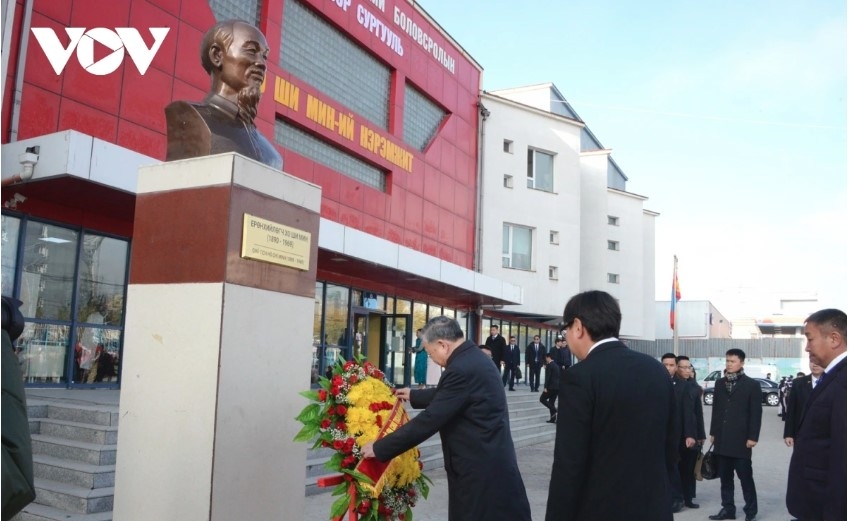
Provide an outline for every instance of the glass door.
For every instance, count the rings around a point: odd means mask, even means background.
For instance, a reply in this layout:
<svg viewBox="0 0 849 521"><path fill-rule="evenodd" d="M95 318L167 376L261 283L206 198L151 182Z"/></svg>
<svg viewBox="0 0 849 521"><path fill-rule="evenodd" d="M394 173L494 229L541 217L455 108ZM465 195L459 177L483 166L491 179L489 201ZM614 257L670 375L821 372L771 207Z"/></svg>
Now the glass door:
<svg viewBox="0 0 849 521"><path fill-rule="evenodd" d="M386 375L388 381L398 387L409 387L411 382L411 352L414 341L412 330L412 314L397 314L395 315L382 315L381 320L381 342L382 350L380 362L380 368Z"/></svg>

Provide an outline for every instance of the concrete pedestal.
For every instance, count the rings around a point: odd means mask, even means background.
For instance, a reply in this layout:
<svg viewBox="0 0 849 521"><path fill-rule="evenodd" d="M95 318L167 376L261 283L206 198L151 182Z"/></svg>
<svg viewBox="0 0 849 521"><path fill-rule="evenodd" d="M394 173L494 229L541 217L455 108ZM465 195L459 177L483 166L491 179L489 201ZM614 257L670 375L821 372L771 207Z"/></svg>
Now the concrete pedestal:
<svg viewBox="0 0 849 521"><path fill-rule="evenodd" d="M305 445L291 442L301 426L294 418L307 402L297 393L309 387L321 188L232 153L148 166L140 170L127 306L116 474L114 520L232 521L236 519L303 520ZM242 237L246 214L310 235L307 258L300 269L242 257Z"/></svg>

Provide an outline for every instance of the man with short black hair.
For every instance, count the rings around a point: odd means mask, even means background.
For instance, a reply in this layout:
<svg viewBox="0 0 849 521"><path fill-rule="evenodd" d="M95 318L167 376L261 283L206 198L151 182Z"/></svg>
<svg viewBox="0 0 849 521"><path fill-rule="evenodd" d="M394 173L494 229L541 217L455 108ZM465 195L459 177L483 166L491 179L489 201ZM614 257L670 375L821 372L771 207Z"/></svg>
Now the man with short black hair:
<svg viewBox="0 0 849 521"><path fill-rule="evenodd" d="M525 356L525 362L527 374L527 378L532 392L539 392L541 370L545 363L546 346L542 344L540 335L535 335L532 342L526 347Z"/></svg>
<svg viewBox="0 0 849 521"><path fill-rule="evenodd" d="M670 430L671 417L674 413L673 389L668 375L655 359L627 348L618 338L622 316L616 299L603 291L588 291L573 296L566 305L564 312L568 345L580 361L561 375L554 454L545 521L580 520L619 521L632 520L671 521L667 468L676 449ZM639 469L636 479L634 469Z"/></svg>
<svg viewBox="0 0 849 521"><path fill-rule="evenodd" d="M718 462L722 508L717 514L708 517L712 520L736 519L736 507L734 501L734 475L735 471L740 481L745 504L743 509L746 521L754 521L758 511L757 495L752 470L752 450L758 443L762 417L762 395L760 384L744 374L745 353L740 349L734 348L726 351L726 364L725 375L717 381L714 387L714 397L710 430L710 436Z"/></svg>
<svg viewBox="0 0 849 521"><path fill-rule="evenodd" d="M794 439L794 449L791 459L787 484L786 505L791 514L802 520L842 521L847 519L847 330L847 314L839 309L824 309L811 314L805 322L806 349L812 362L824 368L824 372L817 380L806 405L807 409L802 418Z"/></svg>
<svg viewBox="0 0 849 521"><path fill-rule="evenodd" d="M676 359L677 363L677 369L675 377L675 385L683 388L683 399L690 403L680 409L685 414L691 415L682 419L682 424L685 428L678 447L679 457L678 469L683 497L684 506L693 509L700 507L693 502L696 489L696 483L694 471L697 458L701 446L706 439L701 398L698 385L692 380L693 367L689 357L680 354ZM694 431L690 430L693 425Z"/></svg>
<svg viewBox="0 0 849 521"><path fill-rule="evenodd" d="M560 376L560 367L554 362L552 352L545 353L545 379L544 388L540 398L540 402L549 409L551 417L546 423L556 423L557 410L554 404L558 396Z"/></svg>

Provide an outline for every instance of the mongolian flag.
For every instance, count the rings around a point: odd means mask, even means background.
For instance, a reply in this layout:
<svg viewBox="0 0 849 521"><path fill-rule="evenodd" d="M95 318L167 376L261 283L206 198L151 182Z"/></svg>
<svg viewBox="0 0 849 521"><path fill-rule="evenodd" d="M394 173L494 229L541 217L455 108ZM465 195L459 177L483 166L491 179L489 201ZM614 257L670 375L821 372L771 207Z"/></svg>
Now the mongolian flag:
<svg viewBox="0 0 849 521"><path fill-rule="evenodd" d="M681 297L680 287L677 274L677 255L674 258L674 265L671 295L670 320L670 328L674 330L675 328L676 314L677 302L680 301Z"/></svg>

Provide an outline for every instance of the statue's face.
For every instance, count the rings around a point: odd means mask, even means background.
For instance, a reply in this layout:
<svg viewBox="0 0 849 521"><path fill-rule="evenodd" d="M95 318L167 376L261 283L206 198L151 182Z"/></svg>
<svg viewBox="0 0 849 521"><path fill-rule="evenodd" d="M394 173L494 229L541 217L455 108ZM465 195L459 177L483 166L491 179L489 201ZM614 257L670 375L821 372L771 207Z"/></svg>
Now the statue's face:
<svg viewBox="0 0 849 521"><path fill-rule="evenodd" d="M264 80L266 71L266 65L269 49L266 39L259 30L246 24L236 23L233 30L233 40L229 48L221 54L221 81L236 92L248 87L259 88Z"/></svg>

